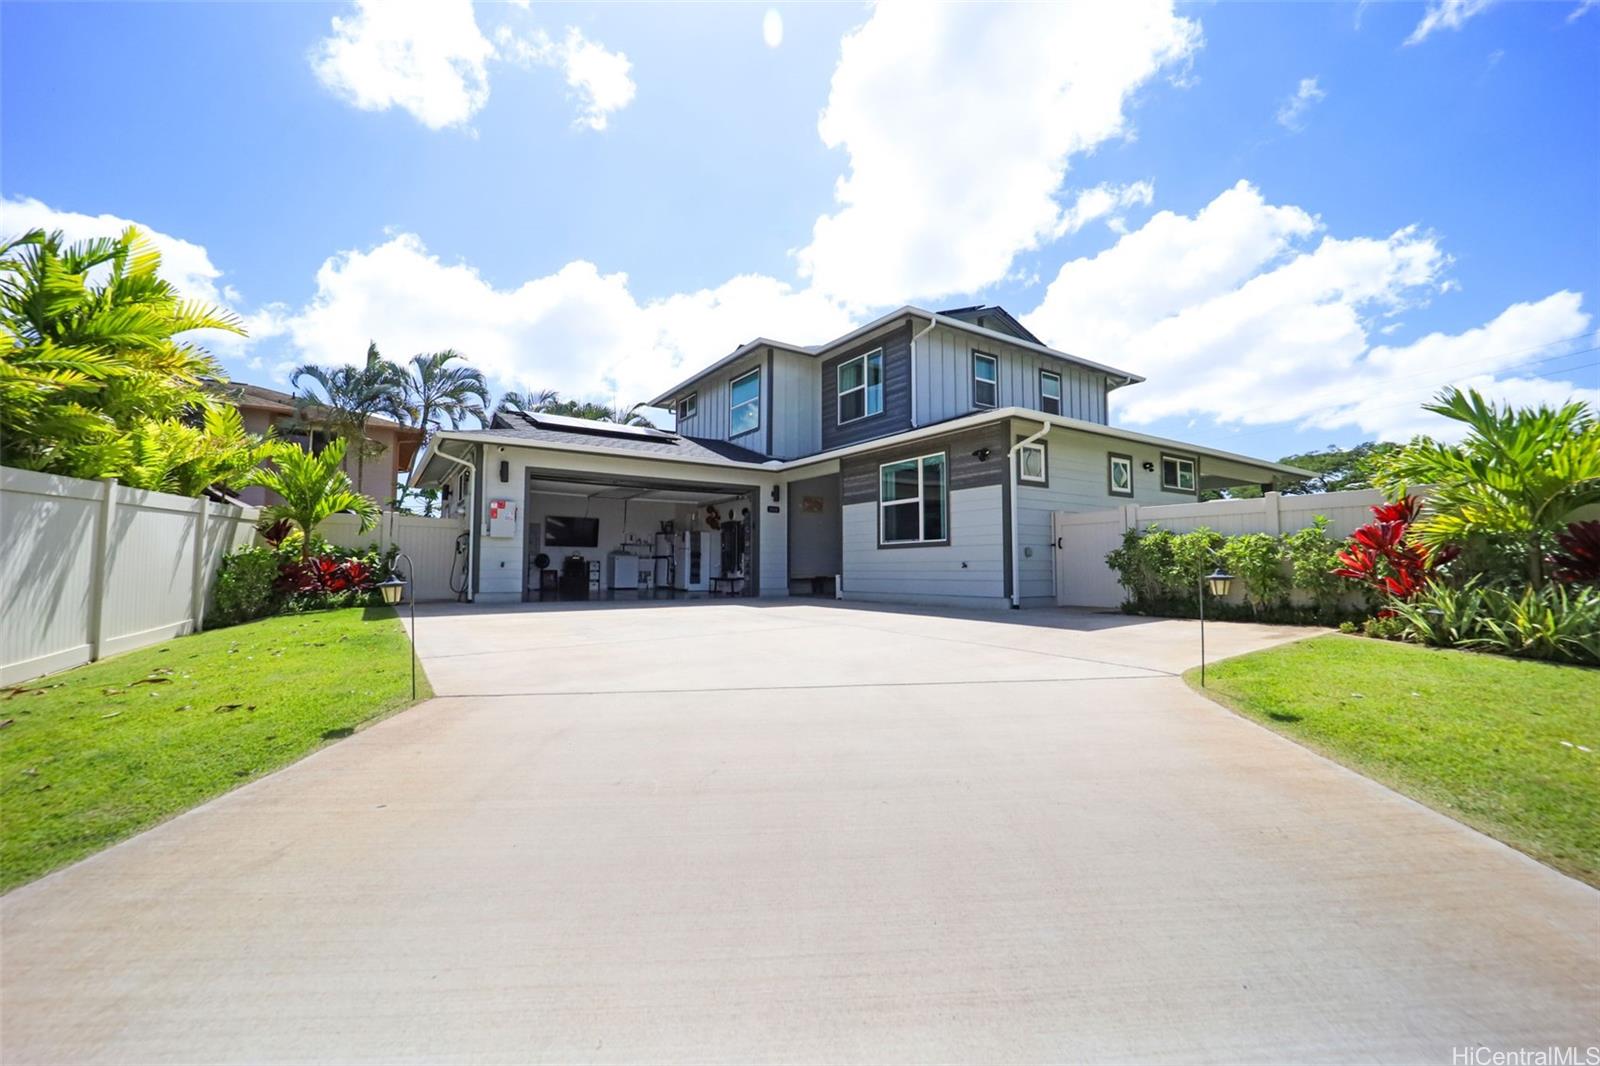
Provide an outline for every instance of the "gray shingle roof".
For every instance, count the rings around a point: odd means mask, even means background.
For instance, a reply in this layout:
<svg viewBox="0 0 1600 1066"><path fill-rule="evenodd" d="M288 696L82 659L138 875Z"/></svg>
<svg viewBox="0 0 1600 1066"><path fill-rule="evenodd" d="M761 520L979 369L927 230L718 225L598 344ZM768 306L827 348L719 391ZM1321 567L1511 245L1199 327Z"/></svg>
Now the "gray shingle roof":
<svg viewBox="0 0 1600 1066"><path fill-rule="evenodd" d="M532 445L543 443L582 447L655 457L669 457L687 461L736 462L759 464L769 461L769 456L723 441L688 437L666 432L645 436L621 432L625 428L595 421L593 429L558 429L538 425L534 420L518 412L501 412L496 415L487 433Z"/></svg>

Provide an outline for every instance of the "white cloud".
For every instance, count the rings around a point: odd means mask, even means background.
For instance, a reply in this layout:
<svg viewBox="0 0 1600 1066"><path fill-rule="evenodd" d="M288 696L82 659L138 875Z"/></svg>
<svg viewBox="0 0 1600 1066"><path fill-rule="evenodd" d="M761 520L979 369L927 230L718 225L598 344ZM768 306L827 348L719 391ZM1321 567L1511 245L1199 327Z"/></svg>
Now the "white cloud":
<svg viewBox="0 0 1600 1066"><path fill-rule="evenodd" d="M1582 17L1589 11L1600 5L1600 0L1580 0L1577 6L1569 13L1566 21L1570 23Z"/></svg>
<svg viewBox="0 0 1600 1066"><path fill-rule="evenodd" d="M585 38L577 27L568 27L564 39L557 43L542 29L526 38L519 37L503 25L496 34L502 57L529 65L547 66L560 70L579 103L581 112L576 124L599 132L607 128L609 114L628 105L635 97L636 87L630 75L631 63L624 53L608 51L603 45Z"/></svg>
<svg viewBox="0 0 1600 1066"><path fill-rule="evenodd" d="M485 62L495 53L492 45L480 32L469 0L359 0L353 15L332 18L332 34L318 43L310 57L314 71L325 86L358 108L379 111L401 106L431 130L467 123L486 103L490 92Z"/></svg>
<svg viewBox="0 0 1600 1066"><path fill-rule="evenodd" d="M1398 315L1449 289L1448 259L1433 236L1408 227L1383 238L1330 236L1317 218L1298 207L1270 205L1252 185L1241 181L1190 217L1163 210L1104 252L1064 264L1036 310L1023 318L1029 328L1059 348L1138 372L1150 380L1113 393L1118 422L1141 424L1168 417L1208 416L1226 424L1260 425L1290 422L1327 429L1349 426L1389 439L1403 439L1423 425L1440 432L1442 421L1421 414L1416 407L1450 380L1470 382L1501 398L1567 395L1600 397L1567 383L1507 373L1520 362L1564 350L1554 344L1584 332L1590 324L1579 294L1565 291L1507 309L1484 327L1454 335L1434 334L1405 346L1370 345Z"/></svg>
<svg viewBox="0 0 1600 1066"><path fill-rule="evenodd" d="M1116 232L1126 231L1121 209L1136 206L1148 206L1153 202L1154 189L1152 181L1144 180L1121 186L1105 183L1080 191L1070 206L1064 209L1053 236L1057 237L1076 232L1089 222L1104 218L1109 228Z"/></svg>
<svg viewBox="0 0 1600 1066"><path fill-rule="evenodd" d="M836 183L837 210L816 220L810 243L797 253L800 274L825 292L859 306L879 306L958 293L973 293L1008 275L1014 256L1051 238L1063 223L1063 208L1056 198L1071 159L1128 132L1125 109L1132 94L1165 67L1179 65L1201 42L1197 23L1174 15L1170 3L1146 0L1113 4L983 5L880 4L862 26L846 36L818 130L825 144L847 152L849 171Z"/></svg>
<svg viewBox="0 0 1600 1066"><path fill-rule="evenodd" d="M1430 0L1423 17L1406 41L1406 45L1418 44L1436 31L1442 29L1458 29L1469 19L1484 12L1495 0Z"/></svg>
<svg viewBox="0 0 1600 1066"><path fill-rule="evenodd" d="M1316 77L1301 79L1295 93L1281 104L1276 115L1277 122L1287 129L1298 132L1304 128L1306 114L1312 106L1324 99L1327 94L1319 85Z"/></svg>
<svg viewBox="0 0 1600 1066"><path fill-rule="evenodd" d="M775 49L782 44L784 28L781 14L774 8L769 8L764 15L762 25L762 36L767 47Z"/></svg>
<svg viewBox="0 0 1600 1066"><path fill-rule="evenodd" d="M554 388L567 395L631 402L648 397L759 334L809 344L847 331L852 322L841 308L811 291L800 291L767 276L738 276L714 288L644 302L632 296L624 273L603 274L594 264L580 260L512 289L497 289L468 264L442 262L414 235L400 234L369 250L345 252L327 260L318 271L315 298L285 321L298 361L343 363L355 359L372 336L391 357L446 347L457 348L500 385L531 389Z"/></svg>

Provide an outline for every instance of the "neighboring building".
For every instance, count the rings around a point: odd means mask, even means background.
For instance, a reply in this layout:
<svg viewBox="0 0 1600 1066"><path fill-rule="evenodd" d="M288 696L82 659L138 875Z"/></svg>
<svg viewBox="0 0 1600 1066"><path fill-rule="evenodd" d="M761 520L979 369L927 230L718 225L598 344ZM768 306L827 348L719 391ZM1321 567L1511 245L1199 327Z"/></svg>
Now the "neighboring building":
<svg viewBox="0 0 1600 1066"><path fill-rule="evenodd" d="M330 427L330 411L316 404L298 412L294 395L264 387L235 381L222 384L220 391L240 409L247 432L264 433L271 428L280 439L292 441L316 453L336 435ZM400 475L409 469L423 438L422 430L379 417L369 418L366 435L368 445L360 466L360 491L387 507L395 497ZM245 502L257 506L277 501L275 495L256 485L238 491L237 496ZM357 479L358 463L353 441L342 465L354 483Z"/></svg>
<svg viewBox="0 0 1600 1066"><path fill-rule="evenodd" d="M739 574L721 588L760 597L833 591L837 579L846 598L970 605L1055 603L1052 513L1192 500L1205 490L1305 476L1293 467L1111 427L1106 414L1110 391L1144 380L1137 375L1049 348L999 307L972 307L937 313L907 306L825 344L807 347L759 338L651 400L676 413L676 431L650 430L547 416L502 413L487 430L438 432L422 455L416 484L446 486L452 514L475 514L468 562L475 594L486 600L534 599L574 555L599 566L600 586L629 588L633 570L655 570L655 581L701 589L719 568ZM704 531L713 512L718 530L707 540L684 544L685 530ZM705 554L697 581L685 550L696 542ZM675 542L654 535L671 521Z"/></svg>

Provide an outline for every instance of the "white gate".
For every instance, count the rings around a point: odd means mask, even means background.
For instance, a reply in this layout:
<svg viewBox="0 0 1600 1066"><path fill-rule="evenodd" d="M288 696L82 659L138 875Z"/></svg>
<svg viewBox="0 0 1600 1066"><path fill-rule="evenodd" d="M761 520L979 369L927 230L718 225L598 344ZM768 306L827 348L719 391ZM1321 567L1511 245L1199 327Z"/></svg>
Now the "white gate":
<svg viewBox="0 0 1600 1066"><path fill-rule="evenodd" d="M1129 522L1128 508L1120 507L1111 510L1079 513L1056 512L1053 516L1056 604L1062 606L1117 607L1123 602L1124 595L1114 572L1106 566L1105 555L1120 545Z"/></svg>

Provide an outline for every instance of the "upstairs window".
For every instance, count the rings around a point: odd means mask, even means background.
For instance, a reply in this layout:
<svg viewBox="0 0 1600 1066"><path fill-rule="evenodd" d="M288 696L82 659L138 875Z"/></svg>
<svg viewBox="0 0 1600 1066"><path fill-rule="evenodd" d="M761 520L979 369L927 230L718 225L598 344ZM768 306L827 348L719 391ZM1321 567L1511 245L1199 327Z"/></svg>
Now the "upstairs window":
<svg viewBox="0 0 1600 1066"><path fill-rule="evenodd" d="M730 385L730 438L757 430L760 424L761 384L760 369L756 368L733 380Z"/></svg>
<svg viewBox="0 0 1600 1066"><path fill-rule="evenodd" d="M1051 371L1041 370L1040 375L1040 410L1047 414L1062 415L1062 379L1060 374Z"/></svg>
<svg viewBox="0 0 1600 1066"><path fill-rule="evenodd" d="M997 406L998 396L998 362L995 356L974 352L972 357L973 363L973 406L983 408L992 408Z"/></svg>
<svg viewBox="0 0 1600 1066"><path fill-rule="evenodd" d="M676 411L677 422L681 422L693 418L697 409L697 393L691 393L678 401Z"/></svg>
<svg viewBox="0 0 1600 1066"><path fill-rule="evenodd" d="M1161 457L1162 490L1193 494L1196 490L1196 465L1194 459L1164 454Z"/></svg>
<svg viewBox="0 0 1600 1066"><path fill-rule="evenodd" d="M944 542L948 540L946 457L944 452L880 465L880 545Z"/></svg>
<svg viewBox="0 0 1600 1066"><path fill-rule="evenodd" d="M881 413L883 409L883 351L879 349L838 364L836 372L838 400L837 421L842 424Z"/></svg>

